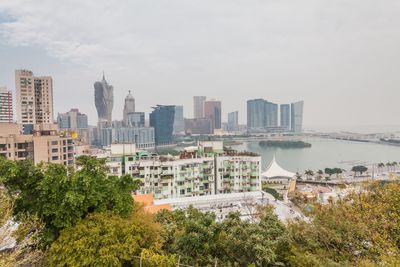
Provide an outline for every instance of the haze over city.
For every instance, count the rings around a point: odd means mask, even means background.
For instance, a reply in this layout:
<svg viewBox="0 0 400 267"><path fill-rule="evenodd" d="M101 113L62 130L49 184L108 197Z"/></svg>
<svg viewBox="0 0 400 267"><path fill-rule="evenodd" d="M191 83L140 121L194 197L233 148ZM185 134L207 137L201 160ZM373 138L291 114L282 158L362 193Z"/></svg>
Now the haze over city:
<svg viewBox="0 0 400 267"><path fill-rule="evenodd" d="M130 89L135 98L137 109L149 112L151 106L158 104L185 105L185 118L193 115L193 95L205 95L222 101L222 119L226 122L226 113L239 109L239 123L246 123L246 101L255 98L262 98L278 103L290 103L301 99L305 101L304 127L321 129L328 125L360 127L367 125L394 125L393 129L399 129L397 120L400 76L396 73L400 66L400 22L398 1L310 1L147 1L141 1L86 1L82 3L78 1L42 1L38 3L23 1L0 1L0 83L15 91L14 70L21 68L33 69L37 75L51 75L54 80L54 100L56 113L76 107L88 115L90 124L96 124L97 116L93 98L93 82L101 79L103 69L109 83L114 86L114 118L121 119L124 99Z"/></svg>

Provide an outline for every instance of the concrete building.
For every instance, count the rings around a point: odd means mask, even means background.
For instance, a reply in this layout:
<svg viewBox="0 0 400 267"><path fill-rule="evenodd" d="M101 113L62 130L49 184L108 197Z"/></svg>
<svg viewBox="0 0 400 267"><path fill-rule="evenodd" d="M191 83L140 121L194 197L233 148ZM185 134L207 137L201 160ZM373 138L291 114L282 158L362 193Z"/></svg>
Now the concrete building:
<svg viewBox="0 0 400 267"><path fill-rule="evenodd" d="M32 71L26 70L15 70L16 96L16 102L17 122L23 124L39 124L43 123L48 124L52 124L54 119L53 110L53 84L51 76L42 76L38 77L33 75Z"/></svg>
<svg viewBox="0 0 400 267"><path fill-rule="evenodd" d="M213 129L221 129L221 103L220 101L210 100L204 102L204 117L211 119L213 127Z"/></svg>
<svg viewBox="0 0 400 267"><path fill-rule="evenodd" d="M122 127L118 128L102 128L102 136L101 143L102 147L109 146L112 144L135 144L137 148L142 149L149 149L155 147L155 133L153 127Z"/></svg>
<svg viewBox="0 0 400 267"><path fill-rule="evenodd" d="M145 127L145 113L143 112L132 112L127 114L127 126L134 127Z"/></svg>
<svg viewBox="0 0 400 267"><path fill-rule="evenodd" d="M193 97L194 105L194 118L203 118L205 116L204 111L204 103L206 100L206 96L195 96Z"/></svg>
<svg viewBox="0 0 400 267"><path fill-rule="evenodd" d="M98 116L98 121L101 122L106 121L109 127L110 126L112 121L112 112L114 100L113 93L113 86L109 85L105 79L104 72L103 75L102 81L98 81L94 83L95 93L95 105L97 110Z"/></svg>
<svg viewBox="0 0 400 267"><path fill-rule="evenodd" d="M129 121L128 120L128 114L130 113L134 113L135 111L135 98L131 95L131 91L129 89L129 92L125 99L125 102L123 112L123 120L125 125L128 125Z"/></svg>
<svg viewBox="0 0 400 267"><path fill-rule="evenodd" d="M208 118L195 118L193 119L185 119L185 134L202 135L214 134L213 133L213 129L212 120Z"/></svg>
<svg viewBox="0 0 400 267"><path fill-rule="evenodd" d="M115 175L129 174L134 178L141 179L141 186L137 193L140 194L153 194L155 199L177 198L207 195L213 195L237 192L246 192L259 191L261 187L260 173L261 167L261 158L257 155L247 155L238 153L232 150L224 152L222 142L201 142L198 146L186 148L179 157L173 158L166 158L153 153L142 151L138 151L134 154L130 155L111 155L107 161L107 165L110 166L110 172Z"/></svg>
<svg viewBox="0 0 400 267"><path fill-rule="evenodd" d="M291 104L291 128L292 132L298 133L302 133L303 113L304 101L300 101Z"/></svg>
<svg viewBox="0 0 400 267"><path fill-rule="evenodd" d="M173 130L175 111L175 106L171 105L158 105L155 107L153 107L153 111L150 115L150 127L154 127L155 133L155 141L156 145L167 145L172 143L173 139Z"/></svg>
<svg viewBox="0 0 400 267"><path fill-rule="evenodd" d="M42 162L47 163L58 163L73 167L74 165L74 143L72 137L67 135L60 135L57 126L54 124L46 124L36 125L33 134L26 135L22 134L22 124L11 124L5 123L0 125L0 156L12 160L32 160L36 165Z"/></svg>
<svg viewBox="0 0 400 267"><path fill-rule="evenodd" d="M236 111L228 113L228 121L227 130L231 132L234 132L239 130L238 115L238 111Z"/></svg>
<svg viewBox="0 0 400 267"><path fill-rule="evenodd" d="M291 126L290 119L290 105L288 104L281 104L280 107L280 126L286 129L286 130L290 130Z"/></svg>
<svg viewBox="0 0 400 267"><path fill-rule="evenodd" d="M12 92L5 87L0 87L0 123L12 123L13 121L13 107L12 96Z"/></svg>
<svg viewBox="0 0 400 267"><path fill-rule="evenodd" d="M173 134L175 135L184 134L185 127L184 126L184 117L183 106L175 106L175 113L174 117Z"/></svg>

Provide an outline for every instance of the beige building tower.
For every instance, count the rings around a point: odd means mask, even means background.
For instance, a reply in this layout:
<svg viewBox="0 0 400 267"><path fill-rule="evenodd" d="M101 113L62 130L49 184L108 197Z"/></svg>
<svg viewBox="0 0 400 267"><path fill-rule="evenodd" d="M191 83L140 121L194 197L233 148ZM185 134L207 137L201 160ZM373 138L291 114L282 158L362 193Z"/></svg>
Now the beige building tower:
<svg viewBox="0 0 400 267"><path fill-rule="evenodd" d="M51 76L43 76L39 77L33 76L32 71L26 70L15 70L16 96L16 104L17 122L23 124L50 124L54 123L53 108L53 82Z"/></svg>

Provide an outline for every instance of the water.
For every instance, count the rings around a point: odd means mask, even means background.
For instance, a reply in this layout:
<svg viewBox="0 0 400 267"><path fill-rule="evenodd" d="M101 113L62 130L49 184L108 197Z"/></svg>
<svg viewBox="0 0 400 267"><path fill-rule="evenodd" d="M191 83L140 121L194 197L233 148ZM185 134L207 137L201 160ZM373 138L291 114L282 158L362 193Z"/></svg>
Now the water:
<svg viewBox="0 0 400 267"><path fill-rule="evenodd" d="M375 163L383 162L383 163L396 161L400 162L400 146L396 146L381 144L356 142L348 141L324 139L304 139L304 141L312 144L312 148L292 149L287 149L260 147L257 141L246 142L241 145L234 146L235 149L252 151L261 155L262 159L263 172L273 158L274 154L279 164L286 169L293 172L302 171L309 169L316 170L320 169L337 167L349 170L356 165L364 165L369 166Z"/></svg>

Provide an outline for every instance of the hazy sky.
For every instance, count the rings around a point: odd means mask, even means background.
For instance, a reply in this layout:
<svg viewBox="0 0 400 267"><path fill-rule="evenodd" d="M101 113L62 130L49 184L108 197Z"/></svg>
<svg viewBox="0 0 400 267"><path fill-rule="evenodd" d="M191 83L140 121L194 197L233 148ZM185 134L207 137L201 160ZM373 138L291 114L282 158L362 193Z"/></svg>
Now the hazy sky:
<svg viewBox="0 0 400 267"><path fill-rule="evenodd" d="M238 110L240 121L245 123L247 99L262 98L278 103L305 100L304 120L305 126L387 124L399 124L400 76L400 1L396 0L162 0L69 1L39 0L0 0L0 84L15 90L14 69L28 68L38 75L52 75L54 80L54 103L57 112L63 112L75 107L88 114L91 124L97 120L93 84L105 71L108 82L114 86L114 118L122 118L123 101L129 89L135 94L137 111L149 112L153 104L184 104L186 117L192 117L192 95L205 95L222 101L223 120L227 112Z"/></svg>

